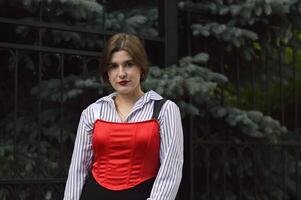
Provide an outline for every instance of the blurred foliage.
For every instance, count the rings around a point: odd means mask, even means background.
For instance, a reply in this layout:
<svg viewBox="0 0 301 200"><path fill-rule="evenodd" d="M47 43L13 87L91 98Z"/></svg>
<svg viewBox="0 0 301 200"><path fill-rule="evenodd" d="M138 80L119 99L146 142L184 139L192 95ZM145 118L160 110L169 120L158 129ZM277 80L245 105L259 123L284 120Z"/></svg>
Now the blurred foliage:
<svg viewBox="0 0 301 200"><path fill-rule="evenodd" d="M226 42L227 45L232 45L239 47L244 45L251 41L257 41L259 34L261 38L276 36L278 40L286 43L293 37L292 27L299 27L301 22L299 16L301 12L301 4L299 0L293 0L289 1L285 0L258 0L254 1L250 0L242 1L237 1L229 0L223 1L217 0L213 1L205 0L199 0L194 3L187 1L182 1L178 4L181 9L194 10L208 16L205 18L201 18L201 23L192 24L192 30L194 35L201 35L207 37L211 35L221 40ZM272 32L273 26L278 27L279 28L277 32Z"/></svg>
<svg viewBox="0 0 301 200"><path fill-rule="evenodd" d="M300 113L300 109L294 105L299 105L300 100L300 96L297 92L300 86L300 47L301 43L300 36L300 30L301 22L300 13L301 1L297 0L288 1L284 0L279 1L277 0L238 1L228 0L222 1L218 0L214 1L199 0L195 1L179 1L179 7L182 11L191 13L191 17L192 43L197 42L205 43L198 48L194 48L194 53L201 51L208 53L210 55L210 59L207 65L212 69L225 75L229 78L229 83L223 87L223 92L225 103L232 106L237 106L242 109L257 109L280 120L292 129L299 131L296 126L300 121L292 123L295 119L288 113ZM283 112L286 112L285 117L281 116ZM283 118L288 118L284 122Z"/></svg>
<svg viewBox="0 0 301 200"><path fill-rule="evenodd" d="M45 22L62 25L74 26L95 32L104 31L113 31L117 32L122 31L135 34L146 37L158 37L158 10L155 5L151 2L130 8L124 8L116 10L112 9L108 12L103 11L106 8L95 0L22 0L17 1L4 2L0 10L1 16L12 15L6 8L18 9L19 13L12 16L15 18L33 22L39 22L41 19ZM37 43L38 40L32 41L33 35L41 34L42 42L44 45L60 47L61 46L71 48L90 50L100 50L103 46L103 40L101 40L97 34L91 34L62 30L48 29L50 30L42 29L41 33L38 33L39 30L35 28L27 26L17 26L15 31L20 41Z"/></svg>
<svg viewBox="0 0 301 200"><path fill-rule="evenodd" d="M282 118L282 111L285 121L282 121L292 130L296 129L299 122L295 121L295 117L296 113L300 113L301 109L296 105L299 105L301 100L299 92L301 89L301 51L292 47L285 47L285 48L275 51L271 54L273 59L268 59L265 54L262 60L262 69L252 69L247 72L252 76L247 77L248 81L244 80L240 82L240 87L239 87L236 79L225 87L225 99L227 104L235 106L237 105L241 108L246 109L256 109L280 119ZM279 53L281 57L281 61L279 61ZM264 54L266 52L260 52ZM278 61L276 60L278 55Z"/></svg>
<svg viewBox="0 0 301 200"><path fill-rule="evenodd" d="M299 170L300 156L294 152L294 146L270 145L266 145L267 140L275 144L285 142L300 142L300 129L298 129L300 122L296 116L300 111L299 105L301 98L299 94L300 86L300 29L301 23L300 13L301 1L280 1L276 0L238 1L233 0L225 1L216 0L212 1L198 0L196 1L179 1L179 7L182 11L191 13L192 43L199 40L205 44L193 51L201 51L210 54L210 59L206 66L227 76L229 80L228 84L224 84L217 90L221 93L220 103L213 107L206 105L200 108L210 112L202 118L196 118L195 124L200 124L197 130L204 130L195 135L195 177L206 177L204 181L195 178L195 185L210 188L210 191L203 189L196 190L196 199L296 199L298 190L296 184L301 177L295 174ZM243 142L259 144L246 146L227 146L227 141L239 144ZM271 115L289 126L294 131L290 131L277 120L265 114ZM213 145L219 141L225 146ZM287 173L283 173L284 166L288 169ZM220 192L222 187L225 193ZM206 122L211 124L201 124Z"/></svg>

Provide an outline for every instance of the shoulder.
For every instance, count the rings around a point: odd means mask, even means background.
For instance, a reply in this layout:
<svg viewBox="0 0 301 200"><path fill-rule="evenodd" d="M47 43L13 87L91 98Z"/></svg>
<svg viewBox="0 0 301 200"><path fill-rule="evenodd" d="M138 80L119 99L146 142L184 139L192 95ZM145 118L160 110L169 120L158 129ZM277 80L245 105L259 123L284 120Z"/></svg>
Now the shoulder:
<svg viewBox="0 0 301 200"><path fill-rule="evenodd" d="M82 111L82 116L88 121L93 121L99 117L101 110L103 106L108 106L111 102L112 104L113 100L112 98L115 94L116 93L111 93L110 95L104 96L100 98L94 102L92 103L88 106Z"/></svg>
<svg viewBox="0 0 301 200"><path fill-rule="evenodd" d="M178 118L181 118L180 113L180 111L178 105L173 101L169 99L168 98L164 104L163 104L160 112L158 117L159 121L163 122L164 121L168 121L172 120L172 121Z"/></svg>
<svg viewBox="0 0 301 200"><path fill-rule="evenodd" d="M86 108L85 110L92 110L99 109L102 105L112 103L114 102L113 97L117 96L116 95L115 91L114 93L112 93L108 95L102 97L98 99L87 107Z"/></svg>
<svg viewBox="0 0 301 200"><path fill-rule="evenodd" d="M158 121L160 125L160 134L164 135L168 134L171 138L172 136L181 124L181 117L180 110L177 104L171 100L167 100L164 105L163 105L158 118Z"/></svg>
<svg viewBox="0 0 301 200"><path fill-rule="evenodd" d="M179 111L179 108L177 104L173 101L169 99L167 99L165 103L163 105L161 110L163 114L167 112L172 112Z"/></svg>
<svg viewBox="0 0 301 200"><path fill-rule="evenodd" d="M179 110L179 108L175 102L169 99L163 97L159 94L152 90L151 89L148 93L147 91L148 100L150 100L154 102L157 101L163 100L165 101L161 108L160 115L163 114L168 111Z"/></svg>

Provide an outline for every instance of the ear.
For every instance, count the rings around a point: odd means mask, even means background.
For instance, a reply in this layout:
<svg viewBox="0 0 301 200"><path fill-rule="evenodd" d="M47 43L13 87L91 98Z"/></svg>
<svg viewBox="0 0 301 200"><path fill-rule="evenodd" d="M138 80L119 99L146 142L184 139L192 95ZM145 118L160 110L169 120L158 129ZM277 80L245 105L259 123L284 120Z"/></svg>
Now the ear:
<svg viewBox="0 0 301 200"><path fill-rule="evenodd" d="M141 73L140 80L143 81L145 77L145 75L142 71Z"/></svg>

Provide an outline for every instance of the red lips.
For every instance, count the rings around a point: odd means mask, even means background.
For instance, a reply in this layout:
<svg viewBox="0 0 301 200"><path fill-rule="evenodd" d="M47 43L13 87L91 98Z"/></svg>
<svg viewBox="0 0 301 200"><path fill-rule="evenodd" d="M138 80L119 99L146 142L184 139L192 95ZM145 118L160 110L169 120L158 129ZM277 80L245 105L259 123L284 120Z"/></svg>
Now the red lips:
<svg viewBox="0 0 301 200"><path fill-rule="evenodd" d="M130 81L121 81L117 83L121 85L123 86L125 85Z"/></svg>

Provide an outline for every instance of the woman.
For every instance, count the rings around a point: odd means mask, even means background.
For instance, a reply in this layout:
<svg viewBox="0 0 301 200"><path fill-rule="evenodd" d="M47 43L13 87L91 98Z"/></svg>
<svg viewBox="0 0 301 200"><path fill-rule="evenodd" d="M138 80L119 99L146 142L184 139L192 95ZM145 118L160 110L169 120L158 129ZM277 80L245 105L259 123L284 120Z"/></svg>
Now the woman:
<svg viewBox="0 0 301 200"><path fill-rule="evenodd" d="M103 79L111 84L115 92L98 100L86 108L82 113L79 124L73 153L65 189L64 200L98 200L102 199L109 200L171 200L175 199L182 176L183 154L183 133L179 109L175 103L169 100L164 101L162 97L152 90L145 93L141 88L141 82L146 79L149 68L146 52L140 40L134 35L121 33L113 36L109 39L102 53L102 58L100 67Z"/></svg>

